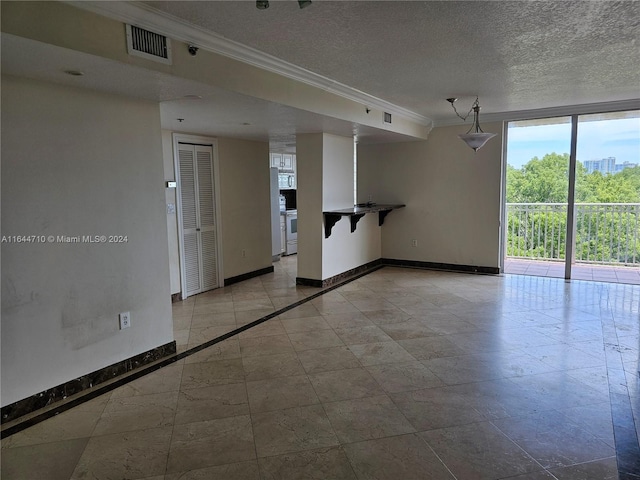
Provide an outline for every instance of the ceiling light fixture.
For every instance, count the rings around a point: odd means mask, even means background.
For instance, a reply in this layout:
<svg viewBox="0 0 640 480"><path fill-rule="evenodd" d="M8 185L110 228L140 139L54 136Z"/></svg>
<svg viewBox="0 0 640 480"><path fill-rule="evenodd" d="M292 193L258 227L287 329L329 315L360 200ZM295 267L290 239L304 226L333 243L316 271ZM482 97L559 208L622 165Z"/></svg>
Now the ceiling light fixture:
<svg viewBox="0 0 640 480"><path fill-rule="evenodd" d="M481 107L480 108L477 96L476 99L468 113L464 117L460 115L455 107L454 103L458 99L453 97L446 99L451 105L458 117L465 121L473 111L474 115L473 124L466 134L459 134L458 137L462 139L467 145L475 151L485 145L487 141L497 135L494 133L485 133L481 128L479 122L479 114Z"/></svg>
<svg viewBox="0 0 640 480"><path fill-rule="evenodd" d="M256 8L262 10L269 8L269 1L267 0L256 0Z"/></svg>

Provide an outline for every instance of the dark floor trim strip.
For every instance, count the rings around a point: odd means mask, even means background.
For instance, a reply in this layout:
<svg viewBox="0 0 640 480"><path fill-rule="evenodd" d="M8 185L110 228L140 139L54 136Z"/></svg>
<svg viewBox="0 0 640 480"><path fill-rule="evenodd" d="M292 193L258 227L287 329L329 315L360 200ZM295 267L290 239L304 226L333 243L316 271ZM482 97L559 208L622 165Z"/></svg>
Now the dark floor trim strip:
<svg viewBox="0 0 640 480"><path fill-rule="evenodd" d="M602 325L606 363L616 455L618 468L619 480L634 479L640 479L640 446L632 408L632 398L629 393L622 355L614 319L604 314L602 321Z"/></svg>
<svg viewBox="0 0 640 480"><path fill-rule="evenodd" d="M255 277L274 272L274 268L272 264L271 266L261 269L243 274L233 277L228 278L224 280L224 286L229 286L233 284L248 280Z"/></svg>
<svg viewBox="0 0 640 480"><path fill-rule="evenodd" d="M439 270L469 273L494 274L499 274L500 270L499 267L494 267L478 266L430 262L396 259L381 258L381 262L383 265L416 268Z"/></svg>
<svg viewBox="0 0 640 480"><path fill-rule="evenodd" d="M278 316L279 315L315 299L342 286L383 267L379 265L342 281L270 314L209 341L180 353L176 353L158 361L151 365L139 368L126 375L117 378L111 382L87 390L77 397L63 402L48 410L2 430L0 438L5 438L70 409L135 380L203 350ZM172 342L175 348L175 341Z"/></svg>
<svg viewBox="0 0 640 480"><path fill-rule="evenodd" d="M382 265L381 259L379 259L359 266L323 280L318 280L301 277L296 277L296 284L299 285L323 288L331 286L344 281L346 279L365 272L369 273Z"/></svg>
<svg viewBox="0 0 640 480"><path fill-rule="evenodd" d="M176 354L176 341L168 343L131 357L64 383L3 407L1 411L2 423L7 423L18 419L23 416L27 415L77 394L118 377L168 356Z"/></svg>

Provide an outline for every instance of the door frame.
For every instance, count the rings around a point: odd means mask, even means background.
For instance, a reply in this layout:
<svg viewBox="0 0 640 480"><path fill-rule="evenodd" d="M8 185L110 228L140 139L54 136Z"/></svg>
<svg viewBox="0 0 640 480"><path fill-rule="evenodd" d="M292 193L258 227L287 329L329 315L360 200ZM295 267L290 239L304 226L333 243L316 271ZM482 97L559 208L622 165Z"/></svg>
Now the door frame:
<svg viewBox="0 0 640 480"><path fill-rule="evenodd" d="M181 191L178 148L181 143L211 146L212 150L214 197L215 204L214 209L215 214L216 248L218 288L224 286L223 268L221 214L220 187L219 162L217 144L217 138L177 133L172 133L174 174L177 183L176 192L176 200L179 258L180 265L179 268L180 274L181 296L182 300L186 299L186 284L184 268L184 245Z"/></svg>

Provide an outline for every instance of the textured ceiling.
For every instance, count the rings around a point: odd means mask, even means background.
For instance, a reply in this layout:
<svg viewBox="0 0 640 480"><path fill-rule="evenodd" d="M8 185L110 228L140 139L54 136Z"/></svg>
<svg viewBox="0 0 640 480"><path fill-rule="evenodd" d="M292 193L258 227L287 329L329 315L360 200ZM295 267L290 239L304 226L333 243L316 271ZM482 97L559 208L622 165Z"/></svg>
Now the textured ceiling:
<svg viewBox="0 0 640 480"><path fill-rule="evenodd" d="M306 9L299 9L296 1L272 1L269 10L257 10L253 1L199 1L143 2L149 6L195 25L436 120L451 118L452 112L445 98L454 96L471 102L477 94L485 112L503 112L634 99L640 97L640 2L581 1L411 1L316 1Z"/></svg>
<svg viewBox="0 0 640 480"><path fill-rule="evenodd" d="M318 1L301 10L295 0L272 1L269 10L257 10L252 0L238 1L202 1L142 2L166 16L225 37L430 118L441 124L459 122L445 98L459 97L458 108L464 115L477 94L484 114L499 113L636 99L640 99L640 2L582 1L439 1L417 2L387 1ZM404 141L404 136L290 108L206 85L30 40L2 34L2 72L161 102L162 127L173 130L271 141L273 150L292 150L296 133L324 131L348 136L356 132L362 142ZM71 77L61 72L71 68L85 71L84 77ZM183 100L187 94L202 96L201 101Z"/></svg>

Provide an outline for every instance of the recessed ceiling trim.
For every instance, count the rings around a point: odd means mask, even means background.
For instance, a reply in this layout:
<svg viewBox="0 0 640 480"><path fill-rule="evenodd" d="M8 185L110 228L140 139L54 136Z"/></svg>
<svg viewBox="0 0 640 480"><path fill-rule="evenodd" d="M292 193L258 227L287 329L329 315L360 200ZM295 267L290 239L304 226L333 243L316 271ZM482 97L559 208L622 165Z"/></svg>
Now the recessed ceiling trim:
<svg viewBox="0 0 640 480"><path fill-rule="evenodd" d="M526 120L542 118L547 118L563 116L612 112L619 111L640 109L640 99L627 100L597 103L567 106L561 106L537 109L482 114L483 125L490 122L511 121ZM459 125L464 125L457 117L433 121L435 127Z"/></svg>
<svg viewBox="0 0 640 480"><path fill-rule="evenodd" d="M104 2L66 1L72 6L127 23L160 32L175 40L197 44L200 48L211 51L318 88L342 97L368 106L372 106L427 127L433 126L433 122L430 118L417 113L308 70L242 44L208 31L146 5L126 2Z"/></svg>

